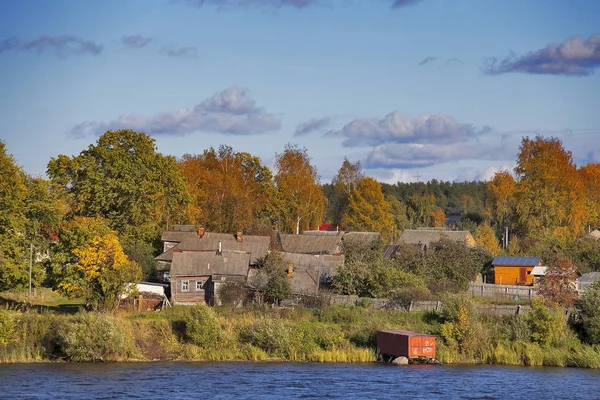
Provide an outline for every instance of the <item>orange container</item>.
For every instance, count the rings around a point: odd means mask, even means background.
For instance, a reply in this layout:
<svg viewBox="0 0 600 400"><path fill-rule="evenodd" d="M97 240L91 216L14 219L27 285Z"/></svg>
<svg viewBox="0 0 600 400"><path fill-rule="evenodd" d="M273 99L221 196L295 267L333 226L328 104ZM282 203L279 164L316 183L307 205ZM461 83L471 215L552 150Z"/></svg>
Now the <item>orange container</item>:
<svg viewBox="0 0 600 400"><path fill-rule="evenodd" d="M414 358L423 357L435 359L436 353L436 337L432 335L423 334L411 331L403 330L383 330L377 332L377 348L381 357L398 357L403 356L409 358Z"/></svg>

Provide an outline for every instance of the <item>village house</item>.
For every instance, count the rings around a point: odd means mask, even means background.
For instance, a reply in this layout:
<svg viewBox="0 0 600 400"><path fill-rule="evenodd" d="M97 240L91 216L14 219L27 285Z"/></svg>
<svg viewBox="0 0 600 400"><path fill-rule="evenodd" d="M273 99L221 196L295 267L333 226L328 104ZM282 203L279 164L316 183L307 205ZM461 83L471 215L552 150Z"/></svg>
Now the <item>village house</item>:
<svg viewBox="0 0 600 400"><path fill-rule="evenodd" d="M534 276L533 271L536 266L541 266L541 257L513 257L497 256L492 260L492 265L494 269L494 284L515 285L527 285L529 286L534 284Z"/></svg>
<svg viewBox="0 0 600 400"><path fill-rule="evenodd" d="M171 279L171 303L176 304L181 304L185 305L203 303L212 305L218 303L218 290L220 285L228 281L238 281L243 282L247 281L251 256L249 252L233 250L185 250L174 248L170 273Z"/></svg>

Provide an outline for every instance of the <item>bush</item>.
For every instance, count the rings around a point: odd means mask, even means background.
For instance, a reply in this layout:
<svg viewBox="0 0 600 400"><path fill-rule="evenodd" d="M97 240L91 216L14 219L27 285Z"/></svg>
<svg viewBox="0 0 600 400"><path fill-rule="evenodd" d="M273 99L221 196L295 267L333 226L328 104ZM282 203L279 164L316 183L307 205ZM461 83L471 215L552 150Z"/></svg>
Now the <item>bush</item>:
<svg viewBox="0 0 600 400"><path fill-rule="evenodd" d="M206 348L214 347L219 341L221 337L221 327L217 316L212 309L205 305L195 305L197 306L190 307L183 316L183 323L185 327L185 336L193 344Z"/></svg>
<svg viewBox="0 0 600 400"><path fill-rule="evenodd" d="M289 355L291 347L291 341L292 331L280 318L263 317L252 325L242 328L239 333L239 337L242 343L247 343L257 347L272 355L285 357Z"/></svg>
<svg viewBox="0 0 600 400"><path fill-rule="evenodd" d="M600 281L595 281L590 287L575 304L576 311L573 325L578 332L582 340L590 344L600 344Z"/></svg>
<svg viewBox="0 0 600 400"><path fill-rule="evenodd" d="M128 351L129 347L123 329L116 323L115 319L107 315L98 313L80 313L67 323L60 326L57 330L57 349L61 355L72 361L80 362L85 361L96 361L113 360L125 358L129 355Z"/></svg>
<svg viewBox="0 0 600 400"><path fill-rule="evenodd" d="M14 333L15 329L15 324L14 319L12 314L7 311L2 310L0 313L0 345L4 346L10 342Z"/></svg>
<svg viewBox="0 0 600 400"><path fill-rule="evenodd" d="M554 345L558 343L567 336L567 320L562 309L555 307L550 307L540 298L534 298L531 311L526 314L525 318L531 330L531 341L544 345Z"/></svg>

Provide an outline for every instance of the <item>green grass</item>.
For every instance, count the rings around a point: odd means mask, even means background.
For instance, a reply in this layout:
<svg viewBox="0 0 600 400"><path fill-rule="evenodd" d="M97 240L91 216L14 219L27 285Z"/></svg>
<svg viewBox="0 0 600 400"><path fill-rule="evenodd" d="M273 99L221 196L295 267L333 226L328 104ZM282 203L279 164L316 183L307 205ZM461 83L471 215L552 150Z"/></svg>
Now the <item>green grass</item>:
<svg viewBox="0 0 600 400"><path fill-rule="evenodd" d="M35 288L34 292L30 298L27 290L19 291L0 292L0 304L4 304L4 308L23 309L33 308L36 309L48 309L59 312L76 312L78 308L84 305L84 299L71 299L64 297L48 288Z"/></svg>

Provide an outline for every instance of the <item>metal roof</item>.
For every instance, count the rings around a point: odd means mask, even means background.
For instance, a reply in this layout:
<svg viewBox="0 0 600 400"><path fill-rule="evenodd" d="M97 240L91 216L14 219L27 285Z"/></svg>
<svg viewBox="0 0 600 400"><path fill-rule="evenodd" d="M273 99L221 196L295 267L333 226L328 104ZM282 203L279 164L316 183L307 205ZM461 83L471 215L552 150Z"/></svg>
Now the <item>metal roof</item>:
<svg viewBox="0 0 600 400"><path fill-rule="evenodd" d="M538 257L513 257L501 256L497 256L492 260L492 265L511 266L538 266L542 258Z"/></svg>

